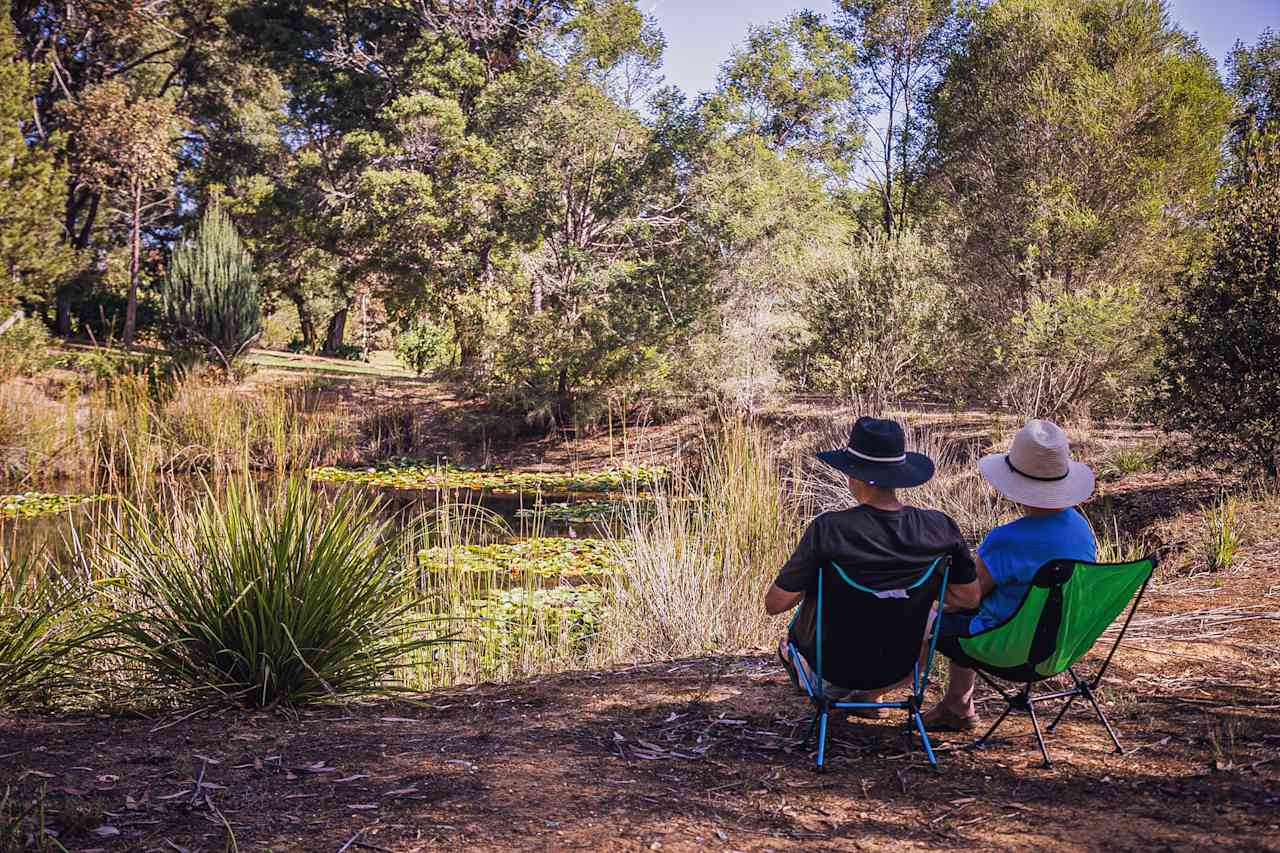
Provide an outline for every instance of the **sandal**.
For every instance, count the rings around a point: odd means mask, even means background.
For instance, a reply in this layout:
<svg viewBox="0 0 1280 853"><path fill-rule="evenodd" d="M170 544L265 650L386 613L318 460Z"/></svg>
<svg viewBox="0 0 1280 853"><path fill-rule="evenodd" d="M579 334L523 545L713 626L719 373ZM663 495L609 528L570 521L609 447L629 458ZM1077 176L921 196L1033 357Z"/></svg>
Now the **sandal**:
<svg viewBox="0 0 1280 853"><path fill-rule="evenodd" d="M980 718L977 714L969 715L958 715L941 705L939 705L921 717L926 730L937 732L972 732L980 725Z"/></svg>

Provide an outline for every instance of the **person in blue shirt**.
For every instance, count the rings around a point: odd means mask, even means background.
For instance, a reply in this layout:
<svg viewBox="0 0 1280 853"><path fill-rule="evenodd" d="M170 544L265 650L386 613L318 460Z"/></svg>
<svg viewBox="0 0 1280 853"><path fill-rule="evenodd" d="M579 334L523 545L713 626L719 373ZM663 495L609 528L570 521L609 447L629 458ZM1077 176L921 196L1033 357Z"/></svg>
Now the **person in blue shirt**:
<svg viewBox="0 0 1280 853"><path fill-rule="evenodd" d="M941 632L944 636L966 636L1001 625L1017 612L1036 572L1052 559L1063 558L1092 562L1096 559L1096 540L1088 522L1075 507L1093 494L1095 479L1092 470L1071 458L1068 438L1062 429L1049 421L1031 420L1016 436L1009 452L988 455L979 460L979 470L992 487L1019 506L1021 518L991 530L977 549L976 571L982 598L978 610L943 612ZM936 731L969 731L981 724L972 702L977 673L951 661L949 686L942 700L923 717L926 727Z"/></svg>

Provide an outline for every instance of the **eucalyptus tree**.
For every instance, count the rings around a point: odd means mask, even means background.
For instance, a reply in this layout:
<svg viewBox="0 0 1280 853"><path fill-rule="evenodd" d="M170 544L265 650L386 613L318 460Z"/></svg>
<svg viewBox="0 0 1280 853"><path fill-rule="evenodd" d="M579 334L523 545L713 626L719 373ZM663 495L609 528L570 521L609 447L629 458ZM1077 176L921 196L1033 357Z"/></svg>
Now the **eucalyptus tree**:
<svg viewBox="0 0 1280 853"><path fill-rule="evenodd" d="M35 90L29 65L16 55L12 26L8 20L0 19L0 324L6 319L18 298L51 290L68 270L72 261L69 251L62 242L61 216L66 177L55 157L58 149L29 143L26 131L33 123L29 107Z"/></svg>
<svg viewBox="0 0 1280 853"><path fill-rule="evenodd" d="M915 202L914 191L921 177L929 134L926 96L937 83L963 30L964 17L957 13L954 0L837 0L836 30L849 44L862 97L855 108L862 114L868 145L859 152L860 181L878 200L880 227L887 236L906 228Z"/></svg>
<svg viewBox="0 0 1280 853"><path fill-rule="evenodd" d="M190 62L201 45L217 31L230 0L195 0L191 2L105 3L88 0L13 0L8 10L16 31L19 55L39 71L31 106L29 126L34 145L64 149L72 164L65 189L61 233L63 243L81 256L81 264L104 265L106 257L122 243L138 244L142 238L132 227L118 228L119 217L110 217L103 228L103 212L123 211L125 222L140 206L133 180L102 180L114 156L95 166L89 161L105 152L80 136L79 132L94 125L78 112L87 96L99 114L108 94L113 104L126 112L143 106L150 114L182 99L189 79ZM60 333L69 334L76 283L67 281L57 290L56 324ZM130 290L136 290L137 275L130 273ZM121 128L129 124L118 116ZM126 89L128 97L115 97Z"/></svg>
<svg viewBox="0 0 1280 853"><path fill-rule="evenodd" d="M978 370L993 366L1004 372L999 384L1077 407L1106 387L1116 391L1150 355L1151 298L1169 284L1196 237L1195 218L1211 194L1221 161L1221 143L1232 106L1211 60L1192 38L1171 24L1163 0L1136 3L1125 0L1000 0L977 11L968 35L950 63L930 107L938 142L931 178L947 210L939 225L950 236L975 340L969 365ZM1086 378L1055 374L1055 367L1087 359L1095 365ZM1107 320L1102 326L1075 322L1086 315ZM1059 378L1080 390L1064 398ZM1023 370L1025 383L1008 373Z"/></svg>

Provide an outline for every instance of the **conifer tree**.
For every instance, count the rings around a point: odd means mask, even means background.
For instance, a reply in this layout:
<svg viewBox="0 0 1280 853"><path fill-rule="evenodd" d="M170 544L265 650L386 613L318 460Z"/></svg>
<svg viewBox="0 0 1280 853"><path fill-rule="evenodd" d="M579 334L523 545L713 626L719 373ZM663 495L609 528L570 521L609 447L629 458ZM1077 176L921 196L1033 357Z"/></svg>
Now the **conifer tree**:
<svg viewBox="0 0 1280 853"><path fill-rule="evenodd" d="M30 145L24 133L23 122L31 119L32 87L30 68L16 53L12 24L6 16L0 16L0 315L7 315L19 297L51 289L70 266L71 256L61 245L60 228L65 177L49 147Z"/></svg>
<svg viewBox="0 0 1280 853"><path fill-rule="evenodd" d="M239 237L229 217L216 201L210 201L196 230L184 237L174 248L163 287L163 299L167 317L176 328L181 338L204 347L230 372L232 363L259 337L261 326L261 300L252 258Z"/></svg>

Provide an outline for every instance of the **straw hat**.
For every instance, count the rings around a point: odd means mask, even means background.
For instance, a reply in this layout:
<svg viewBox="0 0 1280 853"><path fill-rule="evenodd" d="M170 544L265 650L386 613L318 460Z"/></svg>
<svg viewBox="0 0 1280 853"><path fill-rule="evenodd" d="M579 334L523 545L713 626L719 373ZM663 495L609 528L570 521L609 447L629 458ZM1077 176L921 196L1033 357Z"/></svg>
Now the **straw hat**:
<svg viewBox="0 0 1280 853"><path fill-rule="evenodd" d="M1066 433L1054 423L1043 420L1032 420L1018 432L1008 453L985 455L979 462L979 470L987 481L1000 493L1014 502L1030 507L1046 509L1063 509L1080 504L1093 493L1096 478L1089 467L1072 459Z"/></svg>

